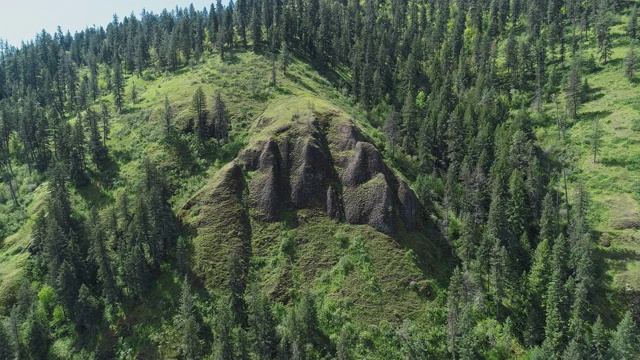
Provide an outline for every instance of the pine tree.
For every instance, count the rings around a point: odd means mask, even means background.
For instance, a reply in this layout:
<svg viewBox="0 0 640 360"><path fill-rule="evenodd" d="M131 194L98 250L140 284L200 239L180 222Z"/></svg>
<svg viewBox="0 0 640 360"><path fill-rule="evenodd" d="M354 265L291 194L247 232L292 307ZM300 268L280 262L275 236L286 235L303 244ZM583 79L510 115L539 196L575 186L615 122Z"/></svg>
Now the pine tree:
<svg viewBox="0 0 640 360"><path fill-rule="evenodd" d="M636 39L637 39L638 25L638 8L636 4L632 9L631 13L627 27L627 32L632 41Z"/></svg>
<svg viewBox="0 0 640 360"><path fill-rule="evenodd" d="M69 162L70 163L70 167L69 171L71 180L77 187L86 185L87 179L85 171L86 167L85 158L85 151L86 143L83 125L79 118L74 124Z"/></svg>
<svg viewBox="0 0 640 360"><path fill-rule="evenodd" d="M545 304L546 312L546 321L545 330L546 340L550 342L551 347L558 353L566 343L566 328L567 318L566 305L567 297L565 283L567 279L568 270L567 266L569 258L568 251L568 242L565 237L561 234L554 243L550 266L551 268L551 276L548 284Z"/></svg>
<svg viewBox="0 0 640 360"><path fill-rule="evenodd" d="M130 95L132 104L136 104L138 99L138 91L135 82L132 85Z"/></svg>
<svg viewBox="0 0 640 360"><path fill-rule="evenodd" d="M32 359L46 359L50 340L44 324L34 313L30 313L28 317L25 320L23 326L24 332L23 339L24 347L26 351L27 358ZM18 358L22 358L19 355Z"/></svg>
<svg viewBox="0 0 640 360"><path fill-rule="evenodd" d="M458 338L458 327L460 312L460 304L463 299L462 289L463 283L462 275L460 269L456 267L451 277L447 293L447 343L449 351L455 359L459 351Z"/></svg>
<svg viewBox="0 0 640 360"><path fill-rule="evenodd" d="M287 42L283 40L281 44L279 58L280 67L285 75L286 75L287 70L289 63L289 52Z"/></svg>
<svg viewBox="0 0 640 360"><path fill-rule="evenodd" d="M106 242L107 240L105 232L99 221L97 213L92 210L89 221L88 226L90 230L90 245L89 254L98 269L97 278L102 287L102 295L108 305L114 305L119 299L119 293L114 273L109 255Z"/></svg>
<svg viewBox="0 0 640 360"><path fill-rule="evenodd" d="M596 17L594 27L600 57L606 64L612 53L612 48L610 32L611 22L611 3L607 0L600 0L596 12Z"/></svg>
<svg viewBox="0 0 640 360"><path fill-rule="evenodd" d="M220 91L217 91L215 97L214 103L213 120L213 126L210 126L211 132L218 141L222 140L227 138L230 129L230 123L227 112L225 103L222 99Z"/></svg>
<svg viewBox="0 0 640 360"><path fill-rule="evenodd" d="M234 360L234 348L232 331L235 326L234 321L234 316L232 310L232 303L230 297L220 298L218 302L216 315L213 330L214 339L212 347L213 347L214 359L219 360Z"/></svg>
<svg viewBox="0 0 640 360"><path fill-rule="evenodd" d="M234 317L234 321L237 323L245 324L246 320L244 294L246 282L245 277L245 272L243 262L237 251L233 251L229 260L228 267L228 286L230 291L231 307Z"/></svg>
<svg viewBox="0 0 640 360"><path fill-rule="evenodd" d="M590 341L591 339L590 349L592 356L594 360L604 360L606 356L608 345L606 330L599 315L592 327Z"/></svg>
<svg viewBox="0 0 640 360"><path fill-rule="evenodd" d="M631 312L627 311L617 327L610 344L609 351L609 355L611 359L629 360L636 359L640 356L640 347L638 344L638 331L637 326L634 321Z"/></svg>
<svg viewBox="0 0 640 360"><path fill-rule="evenodd" d="M572 339L569 343L563 354L562 359L563 360L585 359L586 357L585 349L583 348L582 344L574 339Z"/></svg>
<svg viewBox="0 0 640 360"><path fill-rule="evenodd" d="M267 298L257 285L254 285L251 290L248 302L249 339L252 346L253 351L259 358L264 359L272 358L276 352L278 341L275 330L275 323Z"/></svg>
<svg viewBox="0 0 640 360"><path fill-rule="evenodd" d="M384 131L388 142L390 146L391 154L393 157L396 151L396 147L399 141L400 135L400 126L401 118L399 113L394 110L391 110L388 115L385 122L384 127Z"/></svg>
<svg viewBox="0 0 640 360"><path fill-rule="evenodd" d="M596 116L594 119L593 126L593 130L591 138L591 145L593 152L593 162L596 163L597 159L598 151L600 147L600 144L602 140L602 131L599 124L599 117Z"/></svg>
<svg viewBox="0 0 640 360"><path fill-rule="evenodd" d="M99 302L91 293L88 287L84 283L80 286L78 298L75 305L74 313L75 321L78 327L78 332L82 334L86 332L90 334L100 325L101 321Z"/></svg>
<svg viewBox="0 0 640 360"><path fill-rule="evenodd" d="M580 61L577 55L572 62L567 81L566 93L565 97L566 101L566 105L568 116L571 118L576 118L579 108L581 104L582 94L582 84L580 70Z"/></svg>
<svg viewBox="0 0 640 360"><path fill-rule="evenodd" d="M218 32L216 36L216 48L220 57L220 60L224 60L225 48L225 34L224 27L220 25Z"/></svg>
<svg viewBox="0 0 640 360"><path fill-rule="evenodd" d="M237 327L233 330L234 334L234 341L235 345L234 354L234 360L249 360L250 358L249 351L249 347L247 335L247 331L240 326L235 326Z"/></svg>
<svg viewBox="0 0 640 360"><path fill-rule="evenodd" d="M180 334L180 353L184 359L198 359L201 355L201 344L199 339L198 339L199 327L196 316L196 310L193 297L187 277L185 276L182 286L180 301L179 312L174 321L179 334Z"/></svg>
<svg viewBox="0 0 640 360"><path fill-rule="evenodd" d="M253 51L258 52L260 48L260 45L262 41L262 16L260 15L259 2L257 1L252 1L251 20L250 24L251 32L251 36Z"/></svg>
<svg viewBox="0 0 640 360"><path fill-rule="evenodd" d="M98 117L96 113L91 108L87 110L87 114L86 118L89 124L90 135L89 140L89 148L92 156L92 160L95 166L100 170L104 170L107 164L109 156L108 154L108 150L105 146L98 126Z"/></svg>
<svg viewBox="0 0 640 360"><path fill-rule="evenodd" d="M107 103L102 103L101 109L102 123L103 128L102 135L103 147L106 148L107 146L106 142L110 139L109 138L108 136L110 131L109 124L109 120L110 116L108 108L106 104Z"/></svg>
<svg viewBox="0 0 640 360"><path fill-rule="evenodd" d="M12 347L10 342L11 340L9 334L5 325L4 321L0 321L0 359L10 359L14 356L14 351Z"/></svg>
<svg viewBox="0 0 640 360"><path fill-rule="evenodd" d="M192 109L195 114L194 131L198 136L201 141L206 140L209 136L206 123L207 117L206 102L206 98L201 86L199 86L193 96L191 105Z"/></svg>
<svg viewBox="0 0 640 360"><path fill-rule="evenodd" d="M112 89L115 107L120 112L124 103L124 78L122 72L122 66L119 61L115 60L113 67L113 80Z"/></svg>
<svg viewBox="0 0 640 360"><path fill-rule="evenodd" d="M68 315L72 315L74 310L77 297L78 286L75 271L67 260L64 260L60 268L59 274L57 275L56 286L56 290L58 297L65 308Z"/></svg>
<svg viewBox="0 0 640 360"><path fill-rule="evenodd" d="M352 351L355 347L355 331L354 327L351 323L347 323L342 326L340 331L336 346L336 360L350 360L354 359Z"/></svg>
<svg viewBox="0 0 640 360"><path fill-rule="evenodd" d="M625 76L629 81L633 81L637 64L638 58L637 60L637 55L635 49L635 41L631 41L630 46L629 44L629 49L624 59L624 66Z"/></svg>
<svg viewBox="0 0 640 360"><path fill-rule="evenodd" d="M542 210L539 223L540 227L539 237L540 241L553 241L557 235L556 209L553 203L553 196L550 190L545 196L542 203Z"/></svg>

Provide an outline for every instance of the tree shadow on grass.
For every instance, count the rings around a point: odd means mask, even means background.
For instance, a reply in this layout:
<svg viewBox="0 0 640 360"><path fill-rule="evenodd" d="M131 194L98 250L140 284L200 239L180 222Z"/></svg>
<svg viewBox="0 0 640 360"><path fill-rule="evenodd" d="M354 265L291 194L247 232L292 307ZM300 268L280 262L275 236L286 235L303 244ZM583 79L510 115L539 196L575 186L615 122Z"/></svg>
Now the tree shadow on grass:
<svg viewBox="0 0 640 360"><path fill-rule="evenodd" d="M310 86L298 76L288 72L285 76L291 80L295 83L300 85L304 88L312 93L317 95L317 93L315 89Z"/></svg>
<svg viewBox="0 0 640 360"><path fill-rule="evenodd" d="M591 122L595 120L596 119L602 119L612 114L614 112L607 110L603 111L594 111L584 112L580 113L578 117L576 122Z"/></svg>
<svg viewBox="0 0 640 360"><path fill-rule="evenodd" d="M605 94L602 87L592 87L587 90L584 94L584 99L585 103L595 101L601 99Z"/></svg>
<svg viewBox="0 0 640 360"><path fill-rule="evenodd" d="M623 159L619 158L602 157L597 160L597 162L603 165L611 167L620 167L625 168L631 170L637 170L640 166L640 158L638 162L628 158Z"/></svg>

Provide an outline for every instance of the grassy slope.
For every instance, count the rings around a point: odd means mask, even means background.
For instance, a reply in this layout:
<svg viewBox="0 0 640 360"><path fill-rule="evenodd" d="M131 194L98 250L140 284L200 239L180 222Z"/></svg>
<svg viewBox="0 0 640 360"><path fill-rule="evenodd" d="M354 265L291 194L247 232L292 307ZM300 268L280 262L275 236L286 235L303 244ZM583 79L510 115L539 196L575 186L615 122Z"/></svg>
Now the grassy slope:
<svg viewBox="0 0 640 360"><path fill-rule="evenodd" d="M601 251L607 262L614 287L640 289L640 145L640 83L637 76L632 83L625 78L623 66L629 43L626 31L629 8L614 17L615 21L611 31L614 46L611 61L585 76L591 89L588 101L580 109L578 119L569 121L566 145L557 139L559 135L555 125L541 129L539 134L544 147L560 149L565 147L570 165L569 176L570 186L569 197L571 202L578 182L582 181L590 195L591 203L589 217L592 226L600 233ZM595 119L599 119L599 125L602 130L602 141L597 160L593 163L592 137ZM598 59L593 37L590 33L590 38L584 45L587 57L593 54ZM555 107L550 106L548 113L555 120Z"/></svg>
<svg viewBox="0 0 640 360"><path fill-rule="evenodd" d="M278 70L277 88L270 86L272 61L266 56L237 50L222 63L217 56L209 56L193 68L183 68L175 74L159 74L149 69L142 77L128 76L126 86L127 103L121 114L114 114L111 94L97 100L108 104L112 112L109 148L113 162L109 177L95 172L91 184L72 192L74 207L83 213L91 203L102 207L113 204L119 193L124 192L141 176L143 159L148 158L162 167L174 189L173 205L176 212L227 163L235 157L238 150L254 142L261 131L254 126L261 116L288 120L296 113L303 116L312 110L339 109L358 122L365 135L382 145L383 135L366 121L364 112L356 107L354 101L335 88L306 63L293 58L286 75ZM442 292L449 268L440 268L432 256L439 251L434 245L425 247L425 235L403 234L404 245L365 226L340 225L316 214L300 212L309 219L293 230L283 223L255 227L252 239L255 252L252 262L266 288L276 292L278 286L290 287L291 296L308 287L319 295L322 318L348 320L363 326L408 317L432 328L434 339L442 335L439 325L444 322ZM179 292L179 279L172 270L165 268L149 302L139 306L119 322L124 325L118 333L107 332L108 342L114 344L121 335L138 352L154 355L171 355L172 319ZM165 141L162 114L164 98L168 97L175 115L174 123L179 128L192 116L190 106L192 96L198 86L202 86L211 108L215 92L220 90L232 119L231 139L214 162L200 160L203 149L186 134L170 144ZM24 250L30 239L32 218L41 206L46 194L46 185L23 176L35 185L23 186L21 198L25 212L22 221L16 221L18 231L0 243L0 313L5 313L19 285L27 254ZM286 234L295 240L293 259L281 252L281 240ZM139 95L136 104L128 102L133 83ZM336 334L340 330L338 322L327 324L329 333ZM62 339L59 345L62 352L66 347ZM383 336L374 331L370 337ZM18 167L24 175L26 167Z"/></svg>

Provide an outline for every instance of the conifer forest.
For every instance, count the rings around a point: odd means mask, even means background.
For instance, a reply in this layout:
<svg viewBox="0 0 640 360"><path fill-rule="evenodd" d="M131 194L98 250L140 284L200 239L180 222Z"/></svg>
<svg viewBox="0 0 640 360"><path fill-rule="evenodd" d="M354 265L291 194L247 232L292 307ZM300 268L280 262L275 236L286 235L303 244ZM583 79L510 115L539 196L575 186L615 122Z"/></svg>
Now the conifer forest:
<svg viewBox="0 0 640 360"><path fill-rule="evenodd" d="M0 40L0 359L517 359L640 359L640 35L637 0L231 0L201 9L186 4L157 13L142 11L76 32L41 32L18 47Z"/></svg>

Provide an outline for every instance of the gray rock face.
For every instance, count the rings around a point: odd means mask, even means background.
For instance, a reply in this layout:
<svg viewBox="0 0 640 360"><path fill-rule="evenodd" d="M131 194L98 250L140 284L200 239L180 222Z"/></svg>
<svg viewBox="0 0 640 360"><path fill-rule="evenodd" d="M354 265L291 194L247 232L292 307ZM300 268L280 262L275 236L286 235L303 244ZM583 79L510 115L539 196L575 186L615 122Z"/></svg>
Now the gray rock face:
<svg viewBox="0 0 640 360"><path fill-rule="evenodd" d="M261 172L254 177L249 184L251 205L258 209L265 220L271 222L279 220L279 214L282 203L282 192L280 186L280 153L277 145L274 140L270 140L264 146L257 160L253 159L249 159L251 164L257 164L256 170Z"/></svg>
<svg viewBox="0 0 640 360"><path fill-rule="evenodd" d="M365 142L358 142L355 147L355 154L350 160L343 176L343 185L351 187L360 185L372 179L376 174L384 172L385 168L381 155L378 151L372 144Z"/></svg>
<svg viewBox="0 0 640 360"><path fill-rule="evenodd" d="M296 145L293 157L293 169L290 176L291 186L291 201L297 209L301 209L311 204L314 200L318 200L319 204L325 204L325 191L328 175L329 165L326 156L315 139L311 138L307 138L299 141Z"/></svg>
<svg viewBox="0 0 640 360"><path fill-rule="evenodd" d="M343 195L345 216L347 222L353 224L366 224L381 232L388 233L394 232L395 224L393 220L393 193L386 181L383 174L380 173L368 182L359 186L346 188Z"/></svg>
<svg viewBox="0 0 640 360"><path fill-rule="evenodd" d="M242 152L238 158L247 171L255 171L249 184L250 204L262 220L269 222L278 221L283 208L290 207L298 210L312 208L324 210L330 218L354 224L367 224L380 231L390 233L398 229L398 221L402 221L407 229L414 229L418 223L420 204L415 194L403 180L387 167L376 147L367 141L357 128L349 122L344 121L334 125L330 137L322 133L317 122L305 125L290 125L280 129L263 142Z"/></svg>
<svg viewBox="0 0 640 360"><path fill-rule="evenodd" d="M407 184L406 182L396 175L398 186L397 195L400 202L400 212L406 228L410 230L414 229L416 225L416 219L418 215L418 212L420 205L417 197L411 188Z"/></svg>
<svg viewBox="0 0 640 360"><path fill-rule="evenodd" d="M327 200L327 204L326 208L328 216L332 219L339 221L342 220L342 209L340 201L336 192L334 188L330 186L327 189L327 194L326 196Z"/></svg>

